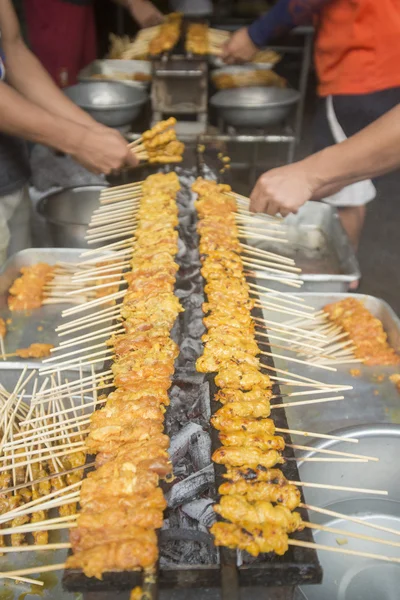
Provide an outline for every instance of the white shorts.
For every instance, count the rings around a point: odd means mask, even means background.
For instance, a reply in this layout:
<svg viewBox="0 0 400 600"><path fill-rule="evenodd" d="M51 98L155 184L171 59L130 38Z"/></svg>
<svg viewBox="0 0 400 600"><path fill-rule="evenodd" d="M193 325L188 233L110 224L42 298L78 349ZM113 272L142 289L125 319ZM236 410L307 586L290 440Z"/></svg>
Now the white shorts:
<svg viewBox="0 0 400 600"><path fill-rule="evenodd" d="M335 194L323 199L324 202L337 207L353 207L365 205L376 197L376 189L371 180L365 180L347 186ZM327 120L333 137L336 143L344 142L347 138L336 116L333 105L332 96L326 97L326 104Z"/></svg>

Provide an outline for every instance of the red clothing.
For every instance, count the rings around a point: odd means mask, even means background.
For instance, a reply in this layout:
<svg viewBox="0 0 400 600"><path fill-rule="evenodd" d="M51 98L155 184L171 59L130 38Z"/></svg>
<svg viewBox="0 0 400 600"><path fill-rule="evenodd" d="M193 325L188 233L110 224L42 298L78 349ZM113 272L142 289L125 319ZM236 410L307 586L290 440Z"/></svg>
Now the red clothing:
<svg viewBox="0 0 400 600"><path fill-rule="evenodd" d="M24 0L24 6L28 29L28 35L32 50L59 86L64 87L76 83L79 71L96 58L96 35L93 8L91 5L83 6L65 2L61 0Z"/></svg>
<svg viewBox="0 0 400 600"><path fill-rule="evenodd" d="M366 94L400 86L400 0L333 0L321 10L318 21L315 49L315 60L319 81L318 93L322 96L345 94Z"/></svg>

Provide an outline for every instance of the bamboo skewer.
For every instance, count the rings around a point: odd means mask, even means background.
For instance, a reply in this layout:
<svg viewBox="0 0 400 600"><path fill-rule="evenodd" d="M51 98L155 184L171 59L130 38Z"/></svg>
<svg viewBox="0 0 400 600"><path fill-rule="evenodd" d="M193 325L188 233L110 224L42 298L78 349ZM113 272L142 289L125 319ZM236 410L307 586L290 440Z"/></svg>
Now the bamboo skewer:
<svg viewBox="0 0 400 600"><path fill-rule="evenodd" d="M292 402L279 404L274 404L270 406L271 410L275 409L284 408L290 408L298 406L303 406L307 405L323 403L335 401L340 401L345 399L344 396L333 396L331 397L318 399L299 401Z"/></svg>
<svg viewBox="0 0 400 600"><path fill-rule="evenodd" d="M363 488L345 486L341 486L329 484L312 483L299 481L295 482L293 481L288 482L294 484L294 485L306 487L312 487L320 489L329 489L337 491L347 491L360 493L365 494L374 494L387 496L388 492L384 490L380 490ZM301 462L301 459L298 461Z"/></svg>
<svg viewBox="0 0 400 600"><path fill-rule="evenodd" d="M366 521L361 518L352 516L345 514L340 513L329 509L317 507L306 503L303 503L299 506L310 511L317 512L321 514L338 518L359 524L364 526L395 535L400 536L400 530L397 530L387 527Z"/></svg>
<svg viewBox="0 0 400 600"><path fill-rule="evenodd" d="M356 556L375 559L387 562L396 563L400 563L400 558L395 558L379 554L375 554L366 552L357 551L333 547L325 545L302 541L289 539L288 541L289 545L294 546L319 550L324 550L328 551L347 555Z"/></svg>
<svg viewBox="0 0 400 600"><path fill-rule="evenodd" d="M347 438L328 434L324 434L318 433L299 430L279 428L275 428L275 432L286 433L293 435L299 435L307 437L324 439L337 440L343 442L354 443L358 444L359 440L355 438Z"/></svg>
<svg viewBox="0 0 400 600"><path fill-rule="evenodd" d="M284 445L293 449L302 450L310 452L314 452L316 451L322 453L341 456L350 458L354 458L365 459L369 461L379 462L379 458L371 456L368 456L351 453L339 451L318 448L310 448L309 446L305 446L296 444L286 444Z"/></svg>
<svg viewBox="0 0 400 600"><path fill-rule="evenodd" d="M264 279L273 281L277 281L291 287L300 288L303 284L303 280L297 280L288 278L278 277L264 273L259 273L261 272L256 273L253 271L244 270L243 273L246 276L260 280Z"/></svg>
<svg viewBox="0 0 400 600"><path fill-rule="evenodd" d="M330 371L336 372L338 370L335 368L327 365L316 363L309 363L311 362L295 358L270 352L260 351L259 354L276 358L280 358L290 362L295 362L295 363L307 365L313 367L319 368ZM46 359L48 363L52 359Z"/></svg>
<svg viewBox="0 0 400 600"><path fill-rule="evenodd" d="M359 534L350 532L340 529L322 525L320 524L307 522L303 521L303 524L307 527L315 530L319 530L334 534L341 535L345 537L350 537L367 541L378 543L395 547L400 547L400 542L394 542L386 540L379 538L368 536L363 534Z"/></svg>
<svg viewBox="0 0 400 600"><path fill-rule="evenodd" d="M65 569L65 563L59 563L53 565L43 566L37 565L39 566L4 572L0 572L0 579L5 578L12 578L31 574L48 572Z"/></svg>

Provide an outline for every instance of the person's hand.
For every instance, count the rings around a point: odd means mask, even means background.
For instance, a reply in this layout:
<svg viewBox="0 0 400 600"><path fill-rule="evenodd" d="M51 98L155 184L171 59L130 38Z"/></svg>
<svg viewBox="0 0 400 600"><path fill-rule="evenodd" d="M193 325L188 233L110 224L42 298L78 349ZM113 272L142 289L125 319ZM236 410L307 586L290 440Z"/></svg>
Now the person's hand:
<svg viewBox="0 0 400 600"><path fill-rule="evenodd" d="M250 210L254 212L263 212L269 215L274 215L280 213L283 217L291 213L297 213L300 207L312 198L318 186L317 180L307 169L304 163L305 161L300 162L267 171L259 178L250 196Z"/></svg>
<svg viewBox="0 0 400 600"><path fill-rule="evenodd" d="M104 126L86 129L75 151L71 154L74 159L90 171L100 174L102 173L108 175L113 171L121 169L124 165L137 166L138 160L134 154L128 147L127 141L123 138L119 132Z"/></svg>
<svg viewBox="0 0 400 600"><path fill-rule="evenodd" d="M223 45L222 59L228 64L233 64L237 62L249 62L258 50L258 49L254 44L249 36L247 28L241 28L233 34L229 40Z"/></svg>
<svg viewBox="0 0 400 600"><path fill-rule="evenodd" d="M152 26L157 25L163 22L164 16L150 1L146 0L131 0L129 4L129 8L132 16L135 21L143 28Z"/></svg>

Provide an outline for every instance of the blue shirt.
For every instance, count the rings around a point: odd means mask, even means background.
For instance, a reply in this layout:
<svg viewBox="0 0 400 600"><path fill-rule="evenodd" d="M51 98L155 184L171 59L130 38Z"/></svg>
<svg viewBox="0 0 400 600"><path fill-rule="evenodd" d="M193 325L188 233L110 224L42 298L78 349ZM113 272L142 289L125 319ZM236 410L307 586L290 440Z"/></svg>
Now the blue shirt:
<svg viewBox="0 0 400 600"><path fill-rule="evenodd" d="M298 25L312 24L314 16L316 16L324 6L333 0L279 0L271 10L250 25L248 29L249 36L255 45L259 47L266 46L271 40L285 34Z"/></svg>

